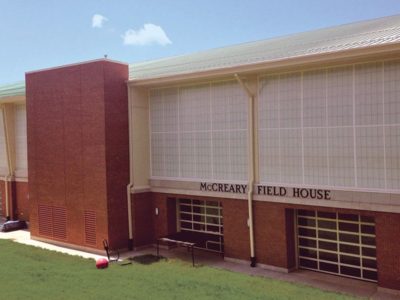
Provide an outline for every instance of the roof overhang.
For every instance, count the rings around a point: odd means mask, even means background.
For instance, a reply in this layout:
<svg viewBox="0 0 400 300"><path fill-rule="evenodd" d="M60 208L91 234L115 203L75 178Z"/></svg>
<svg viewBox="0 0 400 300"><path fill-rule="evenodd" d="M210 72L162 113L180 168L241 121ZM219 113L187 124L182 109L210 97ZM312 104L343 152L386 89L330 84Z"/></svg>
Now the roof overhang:
<svg viewBox="0 0 400 300"><path fill-rule="evenodd" d="M25 103L26 99L25 95L20 95L16 96L12 96L2 97L0 99L0 105L3 104L7 104L11 103L20 104Z"/></svg>
<svg viewBox="0 0 400 300"><path fill-rule="evenodd" d="M209 70L187 73L141 79L132 79L127 81L128 86L152 86L173 84L179 82L188 82L198 80L204 80L217 77L226 77L235 74L239 74L243 75L264 72L276 72L285 69L292 70L296 68L312 68L323 65L325 66L339 64L352 63L368 59L383 59L397 54L400 60L400 43L389 44L339 51L290 57L289 58L274 60L264 62Z"/></svg>

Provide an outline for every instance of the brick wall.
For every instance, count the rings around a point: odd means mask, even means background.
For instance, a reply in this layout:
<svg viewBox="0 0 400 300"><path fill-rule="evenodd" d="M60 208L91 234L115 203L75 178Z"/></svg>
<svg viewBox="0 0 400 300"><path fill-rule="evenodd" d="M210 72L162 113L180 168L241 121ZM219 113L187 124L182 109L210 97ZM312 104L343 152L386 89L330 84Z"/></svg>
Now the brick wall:
<svg viewBox="0 0 400 300"><path fill-rule="evenodd" d="M151 192L144 193L132 194L132 209L133 239L134 246L138 247L151 244L154 242L154 233L153 210L153 201Z"/></svg>
<svg viewBox="0 0 400 300"><path fill-rule="evenodd" d="M6 217L6 212L5 195L5 185L4 181L0 180L0 186L1 200L0 202L2 214L1 212L0 217Z"/></svg>
<svg viewBox="0 0 400 300"><path fill-rule="evenodd" d="M105 148L107 192L108 220L109 242L111 248L128 248L128 224L127 201L127 192L126 187L129 182L129 129L128 98L126 82L128 78L128 68L126 65L107 63L103 65L104 71L104 99L105 121Z"/></svg>
<svg viewBox="0 0 400 300"><path fill-rule="evenodd" d="M134 246L138 247L155 243L156 239L176 232L176 195L171 195L147 192L143 193L132 194L132 210L133 214L132 219L133 224ZM158 209L158 215L154 212Z"/></svg>
<svg viewBox="0 0 400 300"><path fill-rule="evenodd" d="M223 199L222 202L223 210L224 232L224 248L226 257L239 259L246 260L250 260L250 256L249 231L247 224L248 214L247 201L230 199Z"/></svg>
<svg viewBox="0 0 400 300"><path fill-rule="evenodd" d="M254 206L255 252L258 263L291 270L296 267L295 228L295 209L302 209L361 214L375 217L376 225L378 272L379 286L400 290L400 243L397 242L400 235L400 214L394 214L320 207L316 207L255 201ZM176 232L176 205L174 200L166 200L169 198L174 199L189 196L158 193L134 194L135 226L135 235L138 245L148 244L157 237ZM222 202L223 209L225 256L248 261L250 260L249 231L247 224L248 215L247 206L247 201L241 200L192 196L194 199L207 200L217 200ZM155 208L159 209L159 215L155 216Z"/></svg>
<svg viewBox="0 0 400 300"><path fill-rule="evenodd" d="M176 195L171 195L155 193L153 195L153 205L151 214L153 219L154 225L154 237L156 238L174 233L177 231L176 224ZM155 214L156 207L158 210L158 215Z"/></svg>
<svg viewBox="0 0 400 300"><path fill-rule="evenodd" d="M11 200L9 204L10 219L17 219L27 221L29 221L30 207L29 203L28 184L27 182L17 182L13 181L7 183L8 193ZM7 212L6 211L6 186L4 181L0 181L1 202L0 204L2 208L2 217L6 217Z"/></svg>
<svg viewBox="0 0 400 300"><path fill-rule="evenodd" d="M15 204L14 214L16 218L20 220L29 221L30 210L29 199L28 186L28 182L13 182L13 193L15 200L14 202Z"/></svg>
<svg viewBox="0 0 400 300"><path fill-rule="evenodd" d="M387 288L400 290L400 214L381 213L377 213L375 219L376 222L377 252L378 282L379 286Z"/></svg>
<svg viewBox="0 0 400 300"><path fill-rule="evenodd" d="M294 230L293 223L294 218L293 209L288 209L283 205L271 203L255 201L254 204L254 221L255 245L257 262L264 264L287 269L295 268Z"/></svg>
<svg viewBox="0 0 400 300"><path fill-rule="evenodd" d="M128 246L126 202L126 186L129 181L129 141L127 120L128 116L127 95L125 81L128 77L128 66L104 60L95 61L26 74L26 87L28 142L28 164L31 213L31 236L40 238L38 212L39 206L58 207L66 210L67 237L63 242L102 249L102 239L109 239L111 248L123 248ZM85 238L84 211L92 211L95 216L96 243L88 245ZM115 160L115 167L111 165ZM112 108L113 101L116 107ZM124 104L125 111L121 110ZM119 172L115 171L118 166Z"/></svg>

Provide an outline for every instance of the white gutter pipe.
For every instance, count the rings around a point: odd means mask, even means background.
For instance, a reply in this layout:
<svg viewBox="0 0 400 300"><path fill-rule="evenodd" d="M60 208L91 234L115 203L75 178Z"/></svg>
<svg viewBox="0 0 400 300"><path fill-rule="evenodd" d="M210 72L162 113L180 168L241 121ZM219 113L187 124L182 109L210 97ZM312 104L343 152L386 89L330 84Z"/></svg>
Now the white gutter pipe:
<svg viewBox="0 0 400 300"><path fill-rule="evenodd" d="M3 126L5 141L7 161L8 173L5 177L5 194L6 214L6 219L9 220L10 218L10 209L9 205L10 199L8 184L9 181L12 177L12 163L10 155L9 134L9 132L6 119L6 109L4 105L1 108L3 120Z"/></svg>
<svg viewBox="0 0 400 300"><path fill-rule="evenodd" d="M248 199L248 221L250 241L250 255L251 267L256 267L256 262L254 241L253 206L253 189L255 174L255 166L254 143L254 100L255 96L249 88L241 79L237 74L233 74L241 86L246 92L248 96L248 151L249 155L248 162L248 191L247 195Z"/></svg>
<svg viewBox="0 0 400 300"><path fill-rule="evenodd" d="M128 113L129 121L128 119L129 125L129 161L130 177L130 181L128 185L127 186L127 194L128 216L128 221L129 241L128 248L129 250L133 250L133 239L132 216L132 207L131 190L134 184L133 173L133 140L132 136L133 134L132 130L133 122L132 123L133 111L131 97L129 90L129 84L128 87Z"/></svg>

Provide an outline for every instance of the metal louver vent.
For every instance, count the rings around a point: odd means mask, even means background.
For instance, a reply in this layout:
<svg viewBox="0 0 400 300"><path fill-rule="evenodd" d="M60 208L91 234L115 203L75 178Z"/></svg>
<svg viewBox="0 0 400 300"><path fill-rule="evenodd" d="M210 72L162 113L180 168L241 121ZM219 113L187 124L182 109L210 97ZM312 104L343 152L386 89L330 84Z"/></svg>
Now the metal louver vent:
<svg viewBox="0 0 400 300"><path fill-rule="evenodd" d="M47 205L39 205L38 208L39 233L40 235L58 239L65 240L67 237L66 230L67 224L67 217L66 208L60 207L55 207Z"/></svg>
<svg viewBox="0 0 400 300"><path fill-rule="evenodd" d="M85 243L88 244L92 245L96 245L96 212L94 211L85 211L84 214L85 234Z"/></svg>
<svg viewBox="0 0 400 300"><path fill-rule="evenodd" d="M52 207L47 205L39 205L38 208L39 231L40 236L41 235L48 236L52 237L53 228Z"/></svg>
<svg viewBox="0 0 400 300"><path fill-rule="evenodd" d="M57 239L66 239L67 235L66 236L67 219L66 208L60 207L53 207L53 237Z"/></svg>

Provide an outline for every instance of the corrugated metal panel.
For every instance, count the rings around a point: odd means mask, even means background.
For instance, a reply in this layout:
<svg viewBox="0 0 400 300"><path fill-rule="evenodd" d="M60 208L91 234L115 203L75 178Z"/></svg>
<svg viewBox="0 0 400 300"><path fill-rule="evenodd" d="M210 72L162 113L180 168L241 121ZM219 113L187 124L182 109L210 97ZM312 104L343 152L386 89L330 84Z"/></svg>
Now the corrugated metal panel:
<svg viewBox="0 0 400 300"><path fill-rule="evenodd" d="M392 60L350 64L310 71L266 75L259 78L258 109L259 159L260 182L267 185L284 185L291 184L343 189L343 188L371 190L400 190L399 150L400 132L400 59Z"/></svg>
<svg viewBox="0 0 400 300"><path fill-rule="evenodd" d="M151 170L152 178L171 178L231 180L237 180L241 181L247 179L247 113L246 94L236 81L226 81L224 82L210 82L206 84L194 85L176 88L158 89L151 90L149 102L150 106Z"/></svg>
<svg viewBox="0 0 400 300"><path fill-rule="evenodd" d="M272 61L318 54L337 52L350 49L370 47L379 45L400 43L400 15L371 20L312 31L259 41L253 42L181 56L130 65L130 80L146 79L205 71Z"/></svg>
<svg viewBox="0 0 400 300"><path fill-rule="evenodd" d="M92 245L96 245L97 238L96 235L96 212L94 211L85 211L84 214L85 237L85 243L88 244Z"/></svg>
<svg viewBox="0 0 400 300"><path fill-rule="evenodd" d="M14 84L1 85L0 88L0 98L6 97L17 96L25 95L25 83L23 80L22 82L12 83Z"/></svg>

